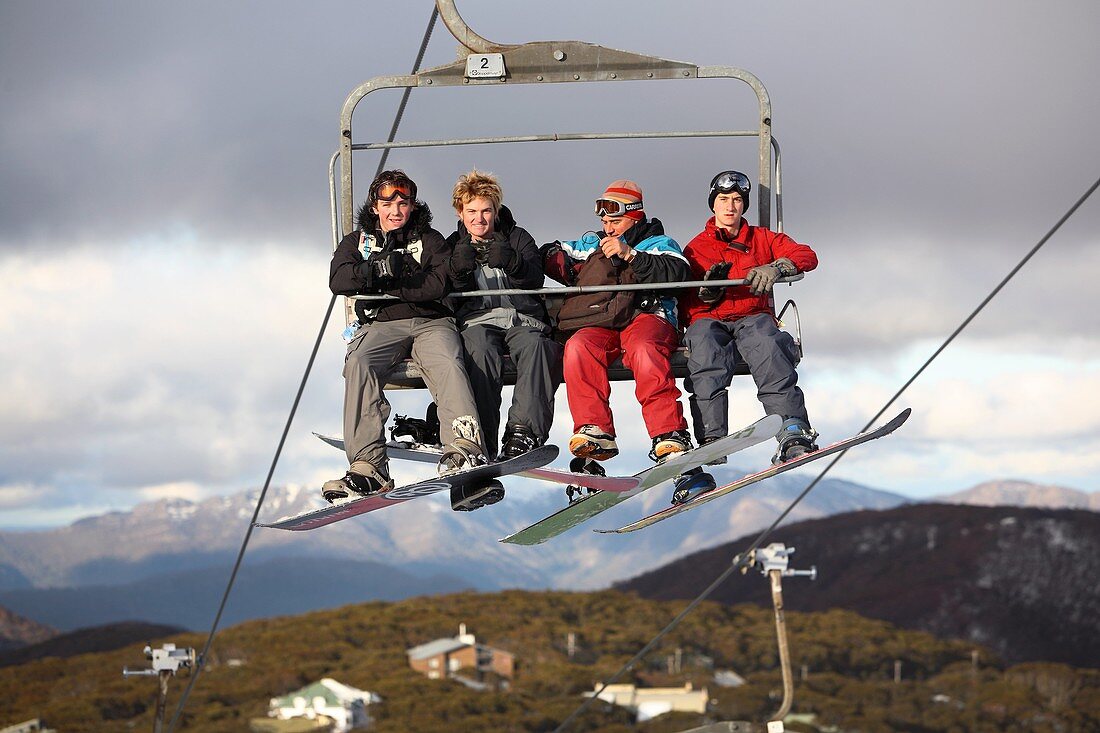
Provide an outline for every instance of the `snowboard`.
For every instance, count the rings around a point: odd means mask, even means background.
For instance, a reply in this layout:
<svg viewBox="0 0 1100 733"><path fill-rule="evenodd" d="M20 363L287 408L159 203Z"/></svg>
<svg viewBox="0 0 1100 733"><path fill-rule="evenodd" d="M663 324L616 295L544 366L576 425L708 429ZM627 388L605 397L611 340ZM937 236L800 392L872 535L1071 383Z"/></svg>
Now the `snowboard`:
<svg viewBox="0 0 1100 733"><path fill-rule="evenodd" d="M641 480L633 476L599 476L540 466L536 468L515 472L518 476L565 485L571 484L604 491L621 492L628 491L638 486ZM389 441L386 445L388 457L395 459L431 463L437 463L443 450L438 446L402 441ZM343 439L314 432L313 434L327 444L343 451L344 445Z"/></svg>
<svg viewBox="0 0 1100 733"><path fill-rule="evenodd" d="M708 444L683 453L667 461L636 474L639 484L631 490L619 492L600 491L573 502L564 508L513 534L499 540L504 543L524 545L540 544L578 525L635 495L665 482L685 472L769 439L773 439L782 427L782 417L768 416L745 428Z"/></svg>
<svg viewBox="0 0 1100 733"><path fill-rule="evenodd" d="M256 527L262 527L298 531L312 530L345 519L389 507L413 499L443 491L447 491L454 487L478 483L545 465L556 458L558 451L557 446L547 445L535 449L521 456L504 461L478 466L450 474L435 477L368 496L358 496L335 504L268 523L257 523Z"/></svg>
<svg viewBox="0 0 1100 733"><path fill-rule="evenodd" d="M911 413L911 408L906 408L890 421L876 428L837 442L817 451L806 454L739 479L726 485L698 495L686 503L673 505L618 529L594 530L600 533L624 533L631 532L647 527L683 512L696 508L708 502L781 473L800 467L817 460L840 452L869 441L891 434L907 420Z"/></svg>

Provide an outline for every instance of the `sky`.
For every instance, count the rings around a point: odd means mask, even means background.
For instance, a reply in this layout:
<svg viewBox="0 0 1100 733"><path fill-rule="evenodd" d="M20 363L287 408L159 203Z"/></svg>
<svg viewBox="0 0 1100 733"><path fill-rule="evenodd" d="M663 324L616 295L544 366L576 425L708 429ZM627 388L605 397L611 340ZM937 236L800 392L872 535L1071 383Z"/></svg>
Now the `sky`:
<svg viewBox="0 0 1100 733"><path fill-rule="evenodd" d="M6 0L0 11L0 527L46 527L160 498L198 499L262 486L328 303L327 266L332 247L327 164L338 143L340 109L351 90L372 77L409 73L431 11L432 3L73 1ZM1100 99L1095 84L1100 6L1093 2L754 2L550 3L458 2L469 27L492 41L578 40L698 64L742 67L760 78L772 96L774 132L783 149L784 231L818 251L820 267L777 297L797 300L806 356L799 370L813 424L827 443L859 430L1100 175ZM1100 194L1084 205L899 400L915 414L896 435L850 454L829 474L920 499L1008 477L1094 492L1100 479L1100 339L1094 277L1100 270ZM413 176L444 234L454 229L448 194L457 176L473 167L498 173L515 217L541 242L574 237L597 225L590 203L611 179L631 178L643 186L647 211L683 244L703 227L708 180L720 169L754 170L755 146L745 139L552 143L397 150L388 162ZM727 80L415 90L397 136L402 140L572 132L736 129L754 126L755 104L747 86ZM338 311L331 319L272 481L314 486L345 471L343 457L313 438L310 431L340 432L344 322ZM371 94L356 110L355 141L384 140L400 98L398 91ZM621 443L649 448L630 383L614 388ZM731 425L749 424L763 413L744 378L731 389ZM428 47L424 68L453 62L459 45L439 23ZM422 413L427 394L409 391L391 397L397 414ZM552 440L563 446L571 429L562 388ZM637 471L647 463L641 449L609 465L617 473ZM362 152L355 169L371 175L379 154ZM771 447L762 447L745 462L766 462Z"/></svg>

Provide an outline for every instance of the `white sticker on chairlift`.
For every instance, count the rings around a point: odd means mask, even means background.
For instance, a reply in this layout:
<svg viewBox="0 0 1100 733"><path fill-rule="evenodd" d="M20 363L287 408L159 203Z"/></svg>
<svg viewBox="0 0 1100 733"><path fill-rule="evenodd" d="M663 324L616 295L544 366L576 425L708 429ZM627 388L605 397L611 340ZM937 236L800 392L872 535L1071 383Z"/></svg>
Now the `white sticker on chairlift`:
<svg viewBox="0 0 1100 733"><path fill-rule="evenodd" d="M782 733L786 730L782 721L771 721L767 723L767 733Z"/></svg>
<svg viewBox="0 0 1100 733"><path fill-rule="evenodd" d="M492 53L490 54L472 54L467 57L465 73L466 78L496 78L505 76L504 56L500 53Z"/></svg>

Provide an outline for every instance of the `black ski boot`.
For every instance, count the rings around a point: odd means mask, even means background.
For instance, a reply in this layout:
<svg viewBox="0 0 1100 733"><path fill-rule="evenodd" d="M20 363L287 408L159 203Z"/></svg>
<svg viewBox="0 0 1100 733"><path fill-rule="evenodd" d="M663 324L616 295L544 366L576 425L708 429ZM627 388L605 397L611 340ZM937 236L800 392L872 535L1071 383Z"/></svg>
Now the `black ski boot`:
<svg viewBox="0 0 1100 733"><path fill-rule="evenodd" d="M772 459L773 466L784 463L807 453L817 451L818 447L815 441L818 435L807 422L798 418L787 418L777 436L778 448Z"/></svg>
<svg viewBox="0 0 1100 733"><path fill-rule="evenodd" d="M598 461L578 455L570 461L569 470L573 473L580 473L604 477L606 476L606 471ZM590 487L567 485L566 490L568 500L571 504L584 498L588 495L598 493L598 490Z"/></svg>
<svg viewBox="0 0 1100 733"><path fill-rule="evenodd" d="M503 499L505 495L503 484L499 480L491 479L482 484L457 486L451 488L451 506L454 511L472 511L479 508L497 503Z"/></svg>
<svg viewBox="0 0 1100 733"><path fill-rule="evenodd" d="M698 496L716 489L716 482L713 476L699 468L695 468L677 477L674 482L674 491L671 502L674 505L684 504Z"/></svg>
<svg viewBox="0 0 1100 733"><path fill-rule="evenodd" d="M656 436L652 440L652 445L649 457L657 463L661 463L680 453L692 450L693 446L689 433L685 430L676 430Z"/></svg>
<svg viewBox="0 0 1100 733"><path fill-rule="evenodd" d="M524 425L508 425L505 430L502 443L501 460L518 457L542 445L543 441L538 438L531 429Z"/></svg>

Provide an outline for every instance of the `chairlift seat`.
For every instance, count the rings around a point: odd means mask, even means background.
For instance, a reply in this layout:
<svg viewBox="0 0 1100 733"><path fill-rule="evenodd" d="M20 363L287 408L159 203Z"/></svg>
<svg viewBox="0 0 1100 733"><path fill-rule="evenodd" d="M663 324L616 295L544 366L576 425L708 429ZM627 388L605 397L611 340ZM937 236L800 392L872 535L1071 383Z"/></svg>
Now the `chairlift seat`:
<svg viewBox="0 0 1100 733"><path fill-rule="evenodd" d="M411 359L405 359L396 369L388 380L387 389L418 389L426 387L420 369ZM688 375L687 363L688 355L688 347L680 346L671 357L672 369L675 377L682 379ZM622 364L622 359L618 359L607 369L610 381L633 381L634 377L632 371ZM516 379L516 368L509 355L505 353L504 358L503 378L505 386L514 386ZM735 375L749 375L748 365L739 356L735 368ZM794 340L800 361L802 352L800 343Z"/></svg>

